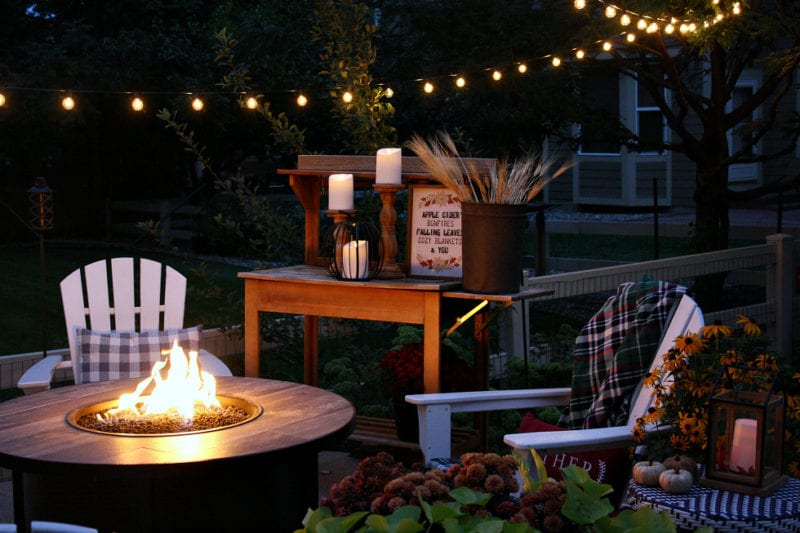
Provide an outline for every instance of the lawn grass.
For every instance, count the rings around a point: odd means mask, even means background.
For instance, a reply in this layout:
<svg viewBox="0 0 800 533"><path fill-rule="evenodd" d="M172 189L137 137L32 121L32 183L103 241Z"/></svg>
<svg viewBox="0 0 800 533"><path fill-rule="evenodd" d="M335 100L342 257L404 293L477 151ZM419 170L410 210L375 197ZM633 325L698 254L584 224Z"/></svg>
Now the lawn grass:
<svg viewBox="0 0 800 533"><path fill-rule="evenodd" d="M77 267L101 259L117 256L132 256L145 257L166 263L189 278L185 325L203 324L207 328L241 323L243 294L243 281L237 278L237 273L251 268L161 253L134 251L111 247L45 244L44 290L42 292L39 245L31 245L9 246L0 248L0 312L0 355L20 353L41 350L46 339L47 349L64 348L67 344L59 287L60 280Z"/></svg>

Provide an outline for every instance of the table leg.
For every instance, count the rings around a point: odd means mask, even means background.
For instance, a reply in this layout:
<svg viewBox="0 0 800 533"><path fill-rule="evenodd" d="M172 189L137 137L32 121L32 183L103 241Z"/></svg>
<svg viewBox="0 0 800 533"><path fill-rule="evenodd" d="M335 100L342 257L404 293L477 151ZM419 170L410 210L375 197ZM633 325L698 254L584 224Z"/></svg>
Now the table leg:
<svg viewBox="0 0 800 533"><path fill-rule="evenodd" d="M259 281L245 280L245 314L244 318L245 326L245 337L244 341L245 361L245 377L259 377L260 353L260 324L258 306L258 295Z"/></svg>
<svg viewBox="0 0 800 533"><path fill-rule="evenodd" d="M304 318L304 383L313 386L318 386L318 343L319 317L306 315Z"/></svg>
<svg viewBox="0 0 800 533"><path fill-rule="evenodd" d="M481 311L476 314L474 318L475 362L475 370L478 377L478 386L479 390L488 390L489 379L488 378L488 363L490 348L490 342L488 322L488 311ZM475 414L475 422L481 441L482 451L488 450L488 417L486 412L480 412Z"/></svg>
<svg viewBox="0 0 800 533"><path fill-rule="evenodd" d="M13 504L14 520L20 533L28 531L27 519L26 518L23 480L24 476L21 471L16 469L12 471L12 488Z"/></svg>
<svg viewBox="0 0 800 533"><path fill-rule="evenodd" d="M441 309L441 299L438 292L431 292L425 294L425 307L423 328L424 342L424 356L423 367L424 389L424 393L432 393L439 392L441 388L440 373L441 366L440 355Z"/></svg>

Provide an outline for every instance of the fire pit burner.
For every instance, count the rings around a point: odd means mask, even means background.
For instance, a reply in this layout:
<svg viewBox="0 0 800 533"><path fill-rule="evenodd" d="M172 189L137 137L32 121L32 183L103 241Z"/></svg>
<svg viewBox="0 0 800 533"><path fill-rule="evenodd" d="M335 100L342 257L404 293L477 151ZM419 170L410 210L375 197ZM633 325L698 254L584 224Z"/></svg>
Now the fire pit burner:
<svg viewBox="0 0 800 533"><path fill-rule="evenodd" d="M125 436L166 436L206 432L227 428L246 423L258 417L264 409L259 405L240 398L224 396L216 396L221 406L213 407L196 406L193 420L185 422L179 414L173 412L140 416L130 413L123 412L104 417L109 411L118 407L118 399L98 403L71 411L66 418L68 423L77 429L102 434Z"/></svg>

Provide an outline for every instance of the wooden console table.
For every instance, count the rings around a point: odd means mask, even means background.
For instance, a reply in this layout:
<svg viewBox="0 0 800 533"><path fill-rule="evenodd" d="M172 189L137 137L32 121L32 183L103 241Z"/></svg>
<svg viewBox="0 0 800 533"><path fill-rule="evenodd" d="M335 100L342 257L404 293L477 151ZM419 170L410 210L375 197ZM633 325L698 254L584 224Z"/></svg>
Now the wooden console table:
<svg viewBox="0 0 800 533"><path fill-rule="evenodd" d="M306 265L238 273L245 282L245 376L258 378L261 347L259 312L266 312L305 315L304 356L304 382L316 386L318 374L318 317L322 316L414 324L422 325L424 332L424 379L426 392L439 392L440 374L440 345L442 292L460 287L460 280L437 280L408 278L392 279L374 279L367 281L339 281L332 277L325 268Z"/></svg>

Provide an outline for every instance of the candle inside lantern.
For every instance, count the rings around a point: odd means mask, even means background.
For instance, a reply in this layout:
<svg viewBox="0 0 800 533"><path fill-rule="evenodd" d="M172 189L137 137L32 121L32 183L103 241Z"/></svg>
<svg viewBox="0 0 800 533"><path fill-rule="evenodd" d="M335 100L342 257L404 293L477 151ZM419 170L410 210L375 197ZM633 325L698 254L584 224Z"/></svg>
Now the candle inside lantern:
<svg viewBox="0 0 800 533"><path fill-rule="evenodd" d="M750 472L754 470L756 458L757 430L757 421L754 419L736 419L734 427L731 449L730 460L730 470L735 471Z"/></svg>
<svg viewBox="0 0 800 533"><path fill-rule="evenodd" d="M354 209L353 187L353 174L334 174L329 177L329 202L328 209L336 211L345 211Z"/></svg>
<svg viewBox="0 0 800 533"><path fill-rule="evenodd" d="M401 148L383 148L378 150L376 160L376 184L393 185L400 185L402 182L401 174L402 166L402 159Z"/></svg>
<svg viewBox="0 0 800 533"><path fill-rule="evenodd" d="M368 263L369 249L367 240L358 240L356 241L350 241L344 244L342 251L342 276L347 279L363 279L368 277Z"/></svg>

